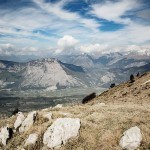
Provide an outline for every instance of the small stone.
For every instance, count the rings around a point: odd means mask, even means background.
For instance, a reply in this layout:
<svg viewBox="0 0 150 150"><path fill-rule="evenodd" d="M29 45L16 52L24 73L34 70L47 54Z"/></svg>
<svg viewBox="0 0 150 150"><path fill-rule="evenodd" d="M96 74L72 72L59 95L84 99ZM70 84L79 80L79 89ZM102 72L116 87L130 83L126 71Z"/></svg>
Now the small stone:
<svg viewBox="0 0 150 150"><path fill-rule="evenodd" d="M25 117L22 112L18 112L16 122L15 120L14 127L16 131L21 125L25 118Z"/></svg>
<svg viewBox="0 0 150 150"><path fill-rule="evenodd" d="M0 136L0 140L5 147L7 143L7 141L9 138L9 131L7 125L6 127L2 127L1 129Z"/></svg>
<svg viewBox="0 0 150 150"><path fill-rule="evenodd" d="M133 127L124 132L119 144L120 144L120 146L124 149L130 150L134 150L138 148L136 147L139 147L142 140L142 136L140 130L136 125L135 127Z"/></svg>
<svg viewBox="0 0 150 150"><path fill-rule="evenodd" d="M37 114L37 112L35 111L31 112L30 112L27 117L22 123L21 127L19 128L19 132L23 132L28 130L33 124L36 118Z"/></svg>
<svg viewBox="0 0 150 150"><path fill-rule="evenodd" d="M57 108L62 108L64 106L62 104L58 104L54 107Z"/></svg>
<svg viewBox="0 0 150 150"><path fill-rule="evenodd" d="M25 143L25 146L31 145L35 145L36 142L38 138L38 134L34 133L35 134L30 134L28 138Z"/></svg>

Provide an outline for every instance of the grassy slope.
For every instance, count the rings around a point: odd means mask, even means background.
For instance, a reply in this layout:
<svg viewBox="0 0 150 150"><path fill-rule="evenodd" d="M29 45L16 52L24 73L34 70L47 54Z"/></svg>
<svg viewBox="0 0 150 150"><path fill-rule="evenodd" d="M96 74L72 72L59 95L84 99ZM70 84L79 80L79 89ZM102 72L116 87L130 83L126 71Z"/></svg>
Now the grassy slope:
<svg viewBox="0 0 150 150"><path fill-rule="evenodd" d="M31 150L39 150L43 148L42 140L42 136L47 127L51 125L54 120L61 117L71 117L76 118L76 117L81 119L81 127L80 132L78 138L71 139L66 145L61 148L61 150L119 150L121 149L118 144L121 136L124 131L133 126L138 126L141 130L143 138L141 145L139 149L141 150L150 149L150 88L150 82L146 84L142 85L146 81L150 80L150 72L140 78L136 79L135 83L131 84L132 83L124 83L108 91L103 93L91 102L89 104L83 105L80 104L78 105L64 107L59 109L55 108L49 108L45 110L40 110L39 115L33 127L28 131L22 134L16 133L12 139L9 142L6 148L8 150L19 150L24 144L25 139L27 138L29 134L35 132L39 134L39 139L35 147L31 147L25 148ZM0 121L0 127L7 124L11 126L14 122L16 117L14 117ZM50 111L53 113L53 117L52 121L48 121L42 117L42 113ZM101 106L100 102L105 102L107 106ZM66 116L61 114L63 112L68 113ZM2 146L0 149L3 149Z"/></svg>

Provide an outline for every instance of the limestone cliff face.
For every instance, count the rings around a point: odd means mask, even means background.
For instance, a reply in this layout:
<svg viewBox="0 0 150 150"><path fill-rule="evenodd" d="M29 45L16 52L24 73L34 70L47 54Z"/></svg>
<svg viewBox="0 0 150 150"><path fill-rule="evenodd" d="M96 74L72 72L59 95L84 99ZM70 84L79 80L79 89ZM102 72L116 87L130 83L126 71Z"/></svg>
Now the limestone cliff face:
<svg viewBox="0 0 150 150"><path fill-rule="evenodd" d="M80 85L80 84L77 79L76 79L71 75L67 74L66 70L65 69L65 65L64 67L55 59L44 59L41 61L33 61L28 63L24 71L23 76L23 80L21 83L21 87L26 87L35 88L39 87L40 88L46 88L55 87L56 90L57 88L57 86L62 87L68 87Z"/></svg>

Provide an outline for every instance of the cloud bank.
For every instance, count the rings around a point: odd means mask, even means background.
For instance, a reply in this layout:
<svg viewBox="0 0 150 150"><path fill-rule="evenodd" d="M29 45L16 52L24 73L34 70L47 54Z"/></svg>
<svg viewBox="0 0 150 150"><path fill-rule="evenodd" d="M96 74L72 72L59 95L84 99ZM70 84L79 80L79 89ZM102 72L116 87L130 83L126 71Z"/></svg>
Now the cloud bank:
<svg viewBox="0 0 150 150"><path fill-rule="evenodd" d="M150 2L143 0L109 0L105 1L93 0L95 1L87 0L65 0L55 1L35 0L21 1L13 0L15 1L0 1L0 55L11 55L12 53L20 55L20 54L24 55L29 54L40 55L44 53L44 55L56 53L59 54L64 53L83 53L81 52L90 53L105 53L110 51L111 48L117 51L126 51L127 47L131 47L134 45L134 49L140 51L139 48L144 51L145 48L149 50L150 40L150 29L149 10Z"/></svg>

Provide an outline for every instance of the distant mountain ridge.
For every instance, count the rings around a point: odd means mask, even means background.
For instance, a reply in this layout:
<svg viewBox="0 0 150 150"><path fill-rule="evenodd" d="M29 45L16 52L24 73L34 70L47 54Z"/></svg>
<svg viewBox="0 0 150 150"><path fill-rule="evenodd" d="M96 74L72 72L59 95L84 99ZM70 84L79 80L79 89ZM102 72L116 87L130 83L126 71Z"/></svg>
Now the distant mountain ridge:
<svg viewBox="0 0 150 150"><path fill-rule="evenodd" d="M27 88L36 88L40 89L42 88L47 89L45 88L53 90L54 89L75 86L80 86L83 84L78 78L76 75L76 73L84 73L84 71L81 66L77 66L70 64L66 64L61 62L56 59L50 58L52 59L43 59L34 61L30 61L26 63L21 63L6 61L0 61L1 80L3 78L4 81L7 82L12 82L13 80L12 75L15 79L16 76L15 82L16 80L15 84L20 88L26 89ZM18 78L18 75L20 75L20 78Z"/></svg>
<svg viewBox="0 0 150 150"><path fill-rule="evenodd" d="M106 54L99 57L100 58L95 58L87 54L67 56L59 56L59 58L50 58L34 60L25 63L19 62L15 62L0 60L0 87L1 89L5 88L10 89L37 89L54 90L63 88L74 87L93 87L91 86L98 87L96 86L105 87L109 87L112 82L118 84L129 79L130 74L137 74L137 72L143 73L150 70L150 58L147 56L142 56L141 59L137 58L132 55L124 55L120 53L109 53L111 54Z"/></svg>
<svg viewBox="0 0 150 150"><path fill-rule="evenodd" d="M77 65L81 66L86 69L97 68L99 69L104 68L122 68L139 67L143 65L145 65L150 62L150 55L147 54L143 55L143 54L141 55L137 53L121 53L118 52L114 53L104 54L96 58L95 58L87 54L75 55L67 56L69 55L63 55L58 56L58 59L66 63ZM135 54L137 55L134 55Z"/></svg>

